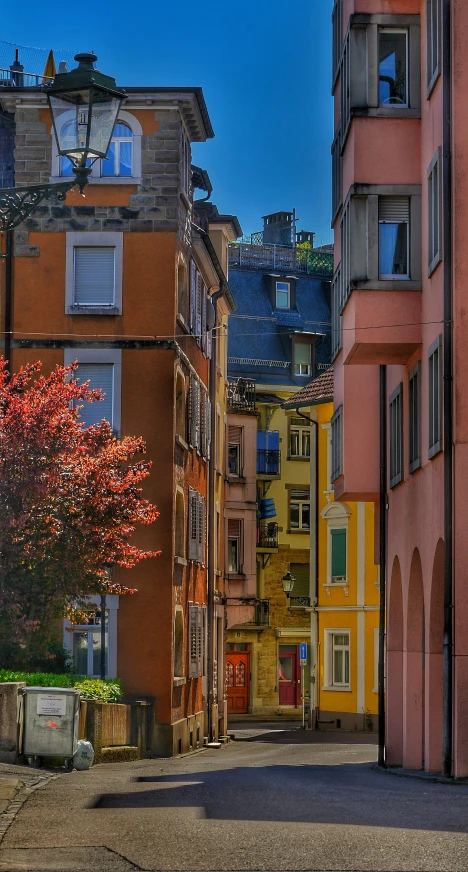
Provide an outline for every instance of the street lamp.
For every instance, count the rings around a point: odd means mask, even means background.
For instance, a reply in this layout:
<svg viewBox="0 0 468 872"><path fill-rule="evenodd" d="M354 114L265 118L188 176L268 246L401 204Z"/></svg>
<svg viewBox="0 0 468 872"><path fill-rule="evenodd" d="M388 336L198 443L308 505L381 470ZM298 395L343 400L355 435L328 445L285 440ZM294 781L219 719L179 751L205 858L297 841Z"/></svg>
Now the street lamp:
<svg viewBox="0 0 468 872"><path fill-rule="evenodd" d="M295 581L295 577L288 571L283 577L281 581L282 583L283 590L288 598L289 598L294 586Z"/></svg>
<svg viewBox="0 0 468 872"><path fill-rule="evenodd" d="M74 178L62 183L22 187L0 190L0 230L10 230L19 225L43 199L55 198L62 202L73 187L78 186L81 193L88 182L92 164L98 159L106 158L121 104L125 97L124 92L117 89L115 79L102 73L93 67L97 57L91 53L81 53L74 56L79 65L69 72L57 74L52 84L44 86L53 122L54 133L59 155L67 157L72 162ZM66 111L68 123L62 123Z"/></svg>

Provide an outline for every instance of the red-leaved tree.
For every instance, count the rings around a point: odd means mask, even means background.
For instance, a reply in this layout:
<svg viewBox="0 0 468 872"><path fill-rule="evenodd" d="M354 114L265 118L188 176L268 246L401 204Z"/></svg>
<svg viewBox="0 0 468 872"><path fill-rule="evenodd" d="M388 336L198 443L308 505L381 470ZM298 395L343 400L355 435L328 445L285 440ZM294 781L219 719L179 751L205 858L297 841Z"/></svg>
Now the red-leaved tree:
<svg viewBox="0 0 468 872"><path fill-rule="evenodd" d="M105 566L113 563L130 569L142 559L156 556L155 552L142 550L130 541L137 524L152 524L158 516L157 508L142 496L140 484L148 475L152 464L133 459L145 452L145 444L140 437L115 438L107 420L87 428L79 421L79 410L85 402L100 401L101 392L79 383L75 373L78 364L57 368L48 377L40 376L41 363L26 366L10 378L4 361L0 359L0 653L24 651L24 660L30 660L34 650L38 657L59 618L84 597L106 591L124 593L129 589L110 585Z"/></svg>

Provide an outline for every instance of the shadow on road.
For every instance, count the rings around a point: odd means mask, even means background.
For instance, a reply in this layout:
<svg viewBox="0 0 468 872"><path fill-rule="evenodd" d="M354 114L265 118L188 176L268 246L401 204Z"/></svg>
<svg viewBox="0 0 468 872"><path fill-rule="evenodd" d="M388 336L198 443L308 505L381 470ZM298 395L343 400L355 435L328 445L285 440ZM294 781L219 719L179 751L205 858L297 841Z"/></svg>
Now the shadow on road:
<svg viewBox="0 0 468 872"><path fill-rule="evenodd" d="M372 769L373 763L347 763L334 765L289 765L255 766L173 775L141 777L135 780L142 785L153 784L155 789L103 794L96 799L93 809L202 808L206 819L221 820L291 822L350 825L372 827L389 827L464 833L468 833L468 793L466 789L390 778Z"/></svg>
<svg viewBox="0 0 468 872"><path fill-rule="evenodd" d="M335 731L325 732L314 730L306 730L296 727L292 729L274 728L270 725L260 728L242 726L233 726L229 730L229 734L234 737L234 741L257 742L266 742L274 744L327 744L366 745L378 745L377 735L373 733L360 733Z"/></svg>

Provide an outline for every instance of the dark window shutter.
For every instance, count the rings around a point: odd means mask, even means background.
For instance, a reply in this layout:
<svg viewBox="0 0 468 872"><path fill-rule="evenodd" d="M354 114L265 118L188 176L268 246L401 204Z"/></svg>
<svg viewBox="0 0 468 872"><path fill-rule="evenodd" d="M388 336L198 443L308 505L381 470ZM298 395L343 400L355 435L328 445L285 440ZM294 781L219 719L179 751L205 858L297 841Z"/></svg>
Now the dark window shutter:
<svg viewBox="0 0 468 872"><path fill-rule="evenodd" d="M198 608L193 604L189 603L189 678L194 678L198 676L198 661L197 638L197 618Z"/></svg>
<svg viewBox="0 0 468 872"><path fill-rule="evenodd" d="M308 564L290 564L290 570L291 574L295 579L293 590L291 595L294 597L310 597L310 565Z"/></svg>
<svg viewBox="0 0 468 872"><path fill-rule="evenodd" d="M346 578L346 529L331 529L332 545L332 578Z"/></svg>

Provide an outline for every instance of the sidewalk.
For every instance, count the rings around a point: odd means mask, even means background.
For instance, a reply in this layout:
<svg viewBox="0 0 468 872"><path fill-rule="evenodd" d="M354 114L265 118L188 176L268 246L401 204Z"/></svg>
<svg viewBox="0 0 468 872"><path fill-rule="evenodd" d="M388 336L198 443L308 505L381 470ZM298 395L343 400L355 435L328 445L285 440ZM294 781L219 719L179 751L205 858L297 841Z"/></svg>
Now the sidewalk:
<svg viewBox="0 0 468 872"><path fill-rule="evenodd" d="M45 786L60 773L48 770L37 770L24 766L0 763L0 843L12 822L24 803L35 790Z"/></svg>

